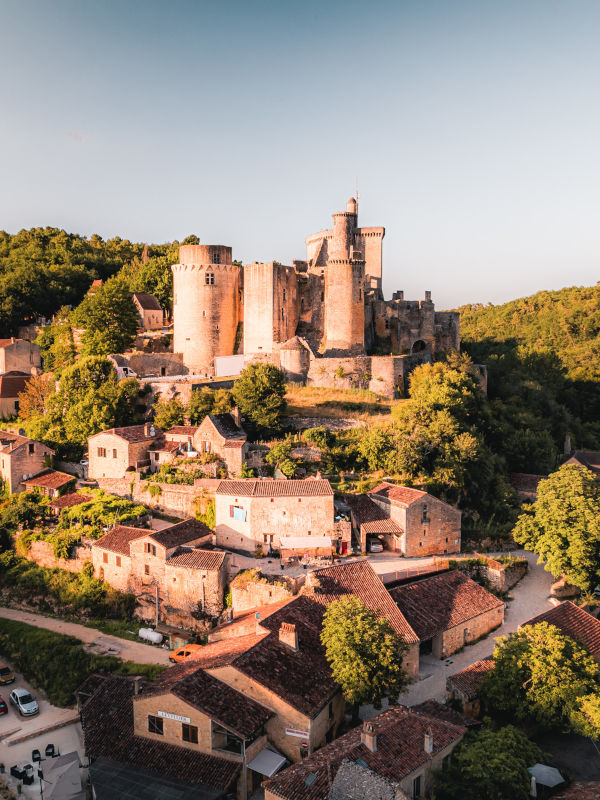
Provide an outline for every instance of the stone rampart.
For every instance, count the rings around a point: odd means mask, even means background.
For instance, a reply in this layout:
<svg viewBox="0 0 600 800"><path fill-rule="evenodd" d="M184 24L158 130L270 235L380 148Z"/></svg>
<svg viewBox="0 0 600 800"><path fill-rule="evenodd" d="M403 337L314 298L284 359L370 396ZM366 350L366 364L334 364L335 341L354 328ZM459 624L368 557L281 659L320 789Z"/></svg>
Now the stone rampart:
<svg viewBox="0 0 600 800"><path fill-rule="evenodd" d="M74 573L80 573L84 565L92 561L92 554L91 547L87 544L83 544L73 548L73 555L70 559L58 558L54 555L52 543L45 541L32 541L26 557L28 560L34 562L40 567L53 568L57 568Z"/></svg>

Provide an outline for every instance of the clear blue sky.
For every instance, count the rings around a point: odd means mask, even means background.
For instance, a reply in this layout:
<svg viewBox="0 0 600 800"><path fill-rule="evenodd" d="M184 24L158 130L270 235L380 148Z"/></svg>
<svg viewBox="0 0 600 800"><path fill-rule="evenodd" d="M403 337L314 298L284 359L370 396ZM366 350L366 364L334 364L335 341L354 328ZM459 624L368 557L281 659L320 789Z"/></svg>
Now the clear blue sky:
<svg viewBox="0 0 600 800"><path fill-rule="evenodd" d="M388 297L396 287L417 299L429 288L439 308L480 301L500 302L545 288L597 282L600 251L600 3L596 0L437 0L389 1L189 0L0 0L0 227L13 233L24 227L52 225L76 232L159 242L197 233L204 243L232 244L235 257L246 261L303 258L305 235L330 225L332 211L342 210L359 177L361 223L384 226L384 288Z"/></svg>

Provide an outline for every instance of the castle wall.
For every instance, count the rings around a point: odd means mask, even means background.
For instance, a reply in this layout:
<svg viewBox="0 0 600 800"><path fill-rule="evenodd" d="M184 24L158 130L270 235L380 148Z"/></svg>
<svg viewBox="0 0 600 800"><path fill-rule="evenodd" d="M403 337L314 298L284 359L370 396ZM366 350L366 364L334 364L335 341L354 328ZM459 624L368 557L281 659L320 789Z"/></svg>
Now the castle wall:
<svg viewBox="0 0 600 800"><path fill-rule="evenodd" d="M357 250L363 253L363 257L365 261L365 287L381 289L382 271L382 244L385 233L385 230L382 226L377 228L361 228L357 230L355 237L355 246Z"/></svg>
<svg viewBox="0 0 600 800"><path fill-rule="evenodd" d="M175 353L182 353L184 363L193 374L214 375L215 370L214 357L222 355L233 355L237 328L240 316L241 268L232 264L231 247L217 245L185 245L179 251L180 263L172 266L174 285L174 335L173 348Z"/></svg>
<svg viewBox="0 0 600 800"><path fill-rule="evenodd" d="M295 335L299 319L298 280L294 268L270 262L244 265L244 309L245 313L244 336L244 353L272 352L274 344L284 342Z"/></svg>
<svg viewBox="0 0 600 800"><path fill-rule="evenodd" d="M364 351L364 261L356 261L345 259L335 260L329 259L325 276L325 351L333 354L337 351L345 351L351 353L360 353Z"/></svg>

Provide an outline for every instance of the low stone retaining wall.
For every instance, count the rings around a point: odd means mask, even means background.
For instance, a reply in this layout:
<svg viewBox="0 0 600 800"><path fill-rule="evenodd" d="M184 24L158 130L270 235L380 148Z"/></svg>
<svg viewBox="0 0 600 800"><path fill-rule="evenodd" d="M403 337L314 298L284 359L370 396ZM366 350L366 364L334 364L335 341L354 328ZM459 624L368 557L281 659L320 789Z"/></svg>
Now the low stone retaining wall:
<svg viewBox="0 0 600 800"><path fill-rule="evenodd" d="M45 541L32 541L26 558L41 567L52 568L57 568L74 573L80 573L85 564L92 561L92 556L91 547L87 544L78 545L73 550L73 557L68 559L58 558L54 555L52 543Z"/></svg>
<svg viewBox="0 0 600 800"><path fill-rule="evenodd" d="M159 483L143 481L135 474L130 478L117 479L113 478L102 478L96 479L99 487L112 494L122 497L132 498L135 502L142 503L149 507L184 519L194 516L197 509L202 513L205 509L206 503L214 497L219 479L204 479L197 481L192 485Z"/></svg>

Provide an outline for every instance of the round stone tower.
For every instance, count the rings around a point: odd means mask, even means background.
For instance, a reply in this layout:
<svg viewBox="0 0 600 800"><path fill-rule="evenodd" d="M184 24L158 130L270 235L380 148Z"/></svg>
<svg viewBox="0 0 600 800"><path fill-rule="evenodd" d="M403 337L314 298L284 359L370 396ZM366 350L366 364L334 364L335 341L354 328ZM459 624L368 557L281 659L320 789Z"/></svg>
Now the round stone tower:
<svg viewBox="0 0 600 800"><path fill-rule="evenodd" d="M363 254L354 251L355 234L357 223L357 202L352 197L348 202L346 211L333 214L333 234L329 243L329 255L325 272L325 352L357 354L364 352L364 297L365 263Z"/></svg>
<svg viewBox="0 0 600 800"><path fill-rule="evenodd" d="M179 248L179 263L172 266L173 286L174 352L183 354L184 365L194 374L213 376L215 372L215 357L233 355L237 329L240 318L240 294L241 268L232 264L232 247L217 245L186 245Z"/></svg>

